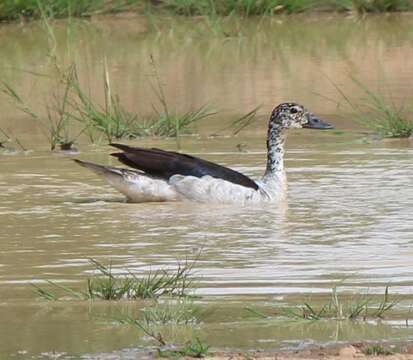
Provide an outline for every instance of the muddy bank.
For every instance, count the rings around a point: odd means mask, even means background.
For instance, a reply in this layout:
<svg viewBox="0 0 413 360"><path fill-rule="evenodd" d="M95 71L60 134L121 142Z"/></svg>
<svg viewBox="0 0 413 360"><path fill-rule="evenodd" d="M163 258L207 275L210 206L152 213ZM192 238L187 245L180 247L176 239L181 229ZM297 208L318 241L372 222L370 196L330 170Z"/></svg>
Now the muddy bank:
<svg viewBox="0 0 413 360"><path fill-rule="evenodd" d="M385 345L362 343L354 343L352 344L334 345L326 347L317 347L309 349L286 351L277 351L269 352L265 351L232 353L218 352L212 355L206 357L206 359L213 360L228 360L277 359L279 360L306 359L374 359L378 360L383 359L390 360L401 359L405 360L409 359L413 359L413 344L398 345L392 344Z"/></svg>

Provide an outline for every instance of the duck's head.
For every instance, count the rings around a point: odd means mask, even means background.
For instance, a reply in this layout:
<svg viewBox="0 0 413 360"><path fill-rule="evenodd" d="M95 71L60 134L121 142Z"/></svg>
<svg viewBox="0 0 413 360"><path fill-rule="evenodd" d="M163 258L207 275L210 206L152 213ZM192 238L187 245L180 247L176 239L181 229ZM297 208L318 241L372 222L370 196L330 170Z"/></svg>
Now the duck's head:
<svg viewBox="0 0 413 360"><path fill-rule="evenodd" d="M272 113L270 122L284 129L295 128L327 129L335 128L332 125L321 120L315 115L307 110L304 106L296 103L282 103L275 108Z"/></svg>

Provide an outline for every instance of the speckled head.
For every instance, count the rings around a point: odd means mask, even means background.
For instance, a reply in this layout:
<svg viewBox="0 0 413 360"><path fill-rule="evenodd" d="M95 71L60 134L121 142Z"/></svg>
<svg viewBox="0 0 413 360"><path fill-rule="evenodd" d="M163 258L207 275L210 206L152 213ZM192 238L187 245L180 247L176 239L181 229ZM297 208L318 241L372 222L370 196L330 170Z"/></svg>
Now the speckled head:
<svg viewBox="0 0 413 360"><path fill-rule="evenodd" d="M275 107L271 115L270 121L270 125L274 125L277 127L286 129L293 128L301 128L324 129L331 129L335 127L321 120L316 116L312 113L308 111L305 107L299 104L295 103L283 103Z"/></svg>

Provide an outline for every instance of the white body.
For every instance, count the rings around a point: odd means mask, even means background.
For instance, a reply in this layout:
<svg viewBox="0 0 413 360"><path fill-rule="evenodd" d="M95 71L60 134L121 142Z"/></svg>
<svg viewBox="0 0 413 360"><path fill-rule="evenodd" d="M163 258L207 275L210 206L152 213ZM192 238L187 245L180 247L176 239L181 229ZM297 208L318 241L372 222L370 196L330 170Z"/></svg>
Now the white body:
<svg viewBox="0 0 413 360"><path fill-rule="evenodd" d="M90 169L104 178L108 183L126 196L130 202L188 201L224 203L237 203L241 204L248 203L277 202L285 197L286 189L285 173L282 171L280 174L269 177L265 177L260 181L256 181L258 186L258 190L232 183L222 179L214 178L210 176L204 176L200 178L192 176L173 175L168 181L150 177L147 175L134 170L125 169L103 166L83 161L82 165Z"/></svg>

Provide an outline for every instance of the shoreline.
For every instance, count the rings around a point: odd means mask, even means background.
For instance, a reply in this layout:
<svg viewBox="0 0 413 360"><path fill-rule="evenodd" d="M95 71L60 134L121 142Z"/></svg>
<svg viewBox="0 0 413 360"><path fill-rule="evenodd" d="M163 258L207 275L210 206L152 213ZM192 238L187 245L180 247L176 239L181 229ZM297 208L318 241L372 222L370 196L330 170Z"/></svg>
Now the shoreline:
<svg viewBox="0 0 413 360"><path fill-rule="evenodd" d="M111 16L118 17L130 16L181 17L190 19L214 17L218 18L235 17L245 18L264 17L276 18L280 16L303 15L318 15L322 14L358 16L391 14L398 15L411 14L413 10L413 1L404 2L399 0L391 0L384 4L379 1L370 1L362 2L352 1L351 3L335 0L326 5L324 0L319 0L309 5L305 0L301 2L295 2L287 0L281 1L281 5L272 6L270 1L258 1L252 4L240 0L236 2L225 1L217 2L212 1L204 4L197 3L196 0L190 0L184 5L172 0L166 3L162 0L135 0L129 1L124 4L113 4L109 1L98 2L94 0L89 0L74 8L64 1L57 4L52 0L46 0L44 5L38 6L36 2L29 2L25 5L9 3L0 8L0 23L4 24L15 23L24 23L38 20L76 18L91 19L102 16Z"/></svg>
<svg viewBox="0 0 413 360"><path fill-rule="evenodd" d="M335 343L328 345L316 345L296 350L252 351L251 352L235 351L225 352L227 351L218 351L206 356L205 359L212 360L236 360L269 359L287 360L298 359L329 359L333 360L350 359L371 359L380 360L384 359L391 360L395 359L406 360L413 359L413 343L409 342L405 343L385 342L363 342Z"/></svg>

